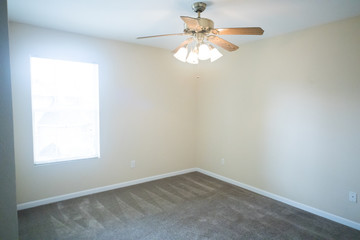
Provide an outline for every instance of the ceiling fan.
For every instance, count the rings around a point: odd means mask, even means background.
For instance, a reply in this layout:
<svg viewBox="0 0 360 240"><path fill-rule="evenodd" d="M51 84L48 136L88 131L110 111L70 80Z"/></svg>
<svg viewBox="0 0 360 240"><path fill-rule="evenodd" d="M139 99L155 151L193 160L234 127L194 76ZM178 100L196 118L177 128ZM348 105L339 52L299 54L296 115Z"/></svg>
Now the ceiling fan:
<svg viewBox="0 0 360 240"><path fill-rule="evenodd" d="M228 51L235 51L239 47L219 37L218 35L262 35L264 31L261 27L223 28L214 28L214 22L210 19L200 17L200 15L206 8L206 3L200 2L195 2L192 6L193 11L197 13L199 17L195 18L184 16L179 17L185 22L185 28L183 33L167 34L139 37L136 39L141 39L148 38L168 36L183 35L190 36L175 49L173 51L176 58L184 62L195 64L197 64L199 59L204 60L210 59L212 62L221 57L222 55L217 49L212 46L212 44L216 45ZM192 49L188 55L188 48Z"/></svg>

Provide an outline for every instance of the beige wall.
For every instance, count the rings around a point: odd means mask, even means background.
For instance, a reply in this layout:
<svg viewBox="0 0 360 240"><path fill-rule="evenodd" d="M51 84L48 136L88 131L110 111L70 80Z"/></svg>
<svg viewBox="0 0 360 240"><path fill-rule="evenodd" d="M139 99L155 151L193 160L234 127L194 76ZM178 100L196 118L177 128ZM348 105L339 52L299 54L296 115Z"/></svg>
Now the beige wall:
<svg viewBox="0 0 360 240"><path fill-rule="evenodd" d="M13 88L13 109L14 113L17 201L22 203L75 192L155 175L195 167L195 82L192 77L195 69L191 66L179 62L164 50L128 44L39 28L21 24L11 23L10 33L11 72ZM45 57L77 61L94 62L99 64L100 97L101 159L73 161L65 163L37 166L33 164L30 94L29 56ZM130 169L130 160L136 160L136 168Z"/></svg>
<svg viewBox="0 0 360 240"><path fill-rule="evenodd" d="M243 45L237 52L228 54L213 64L203 63L198 67L178 62L168 51L54 31L12 23L10 36L14 110L15 148L18 204L26 202L188 168L199 167L252 186L360 223L360 203L355 204L348 201L348 191L360 192L360 67L360 17ZM32 162L29 62L29 55L84 61L91 61L100 63L101 159L70 162L52 165L34 166ZM129 168L130 160L137 160L136 169ZM220 158L225 158L225 165L221 165Z"/></svg>
<svg viewBox="0 0 360 240"><path fill-rule="evenodd" d="M197 166L202 168L252 186L360 223L360 203L351 203L348 199L348 191L354 191L360 194L360 17L347 20L273 38L242 45L236 54L229 54L214 64L205 66L198 85L198 129ZM220 158L225 158L225 165L220 164Z"/></svg>

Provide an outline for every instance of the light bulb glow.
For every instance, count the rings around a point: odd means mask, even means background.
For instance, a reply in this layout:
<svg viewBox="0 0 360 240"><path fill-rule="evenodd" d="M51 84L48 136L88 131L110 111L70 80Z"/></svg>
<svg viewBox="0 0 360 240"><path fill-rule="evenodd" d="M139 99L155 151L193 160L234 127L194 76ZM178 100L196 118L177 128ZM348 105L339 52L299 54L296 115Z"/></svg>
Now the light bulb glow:
<svg viewBox="0 0 360 240"><path fill-rule="evenodd" d="M199 52L198 57L200 60L206 60L210 58L211 57L210 52L209 46L206 44L201 44L199 48Z"/></svg>
<svg viewBox="0 0 360 240"><path fill-rule="evenodd" d="M188 51L186 47L181 47L174 55L175 58L183 62L186 62L186 59Z"/></svg>
<svg viewBox="0 0 360 240"><path fill-rule="evenodd" d="M198 64L199 60L198 62L198 55L196 51L194 50L192 50L189 54L187 59L186 61L191 64Z"/></svg>
<svg viewBox="0 0 360 240"><path fill-rule="evenodd" d="M212 48L212 50L210 52L210 61L213 62L217 60L218 59L223 56L216 48Z"/></svg>

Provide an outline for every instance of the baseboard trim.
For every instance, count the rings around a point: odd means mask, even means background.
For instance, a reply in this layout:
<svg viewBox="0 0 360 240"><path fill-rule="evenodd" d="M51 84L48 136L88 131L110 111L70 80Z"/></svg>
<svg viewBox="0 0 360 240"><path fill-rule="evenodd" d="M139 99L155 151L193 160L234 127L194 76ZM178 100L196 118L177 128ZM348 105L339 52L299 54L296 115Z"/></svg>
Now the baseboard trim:
<svg viewBox="0 0 360 240"><path fill-rule="evenodd" d="M147 182L165 178L179 175L197 171L204 174L215 178L223 181L259 194L284 203L289 205L303 210L336 222L358 230L360 230L360 223L355 222L344 218L309 206L286 198L263 190L240 182L206 170L199 168L191 168L183 170L148 177L110 185L91 189L68 194L38 200L19 204L17 206L17 210L22 210L43 205L75 198L93 194L116 189Z"/></svg>
<svg viewBox="0 0 360 240"><path fill-rule="evenodd" d="M223 176L197 167L196 171L223 181L237 186L248 190L256 193L270 198L281 202L286 204L303 210L325 218L358 230L360 230L360 223L355 222L333 214L323 211L295 201L280 196L257 188L237 181Z"/></svg>
<svg viewBox="0 0 360 240"><path fill-rule="evenodd" d="M188 169L167 173L148 177L129 181L115 184L96 188L86 190L58 196L38 200L19 204L17 206L17 210L22 210L30 208L57 202L71 199L88 195L102 192L116 189L147 182L165 178L183 174L193 172L198 170L195 168Z"/></svg>

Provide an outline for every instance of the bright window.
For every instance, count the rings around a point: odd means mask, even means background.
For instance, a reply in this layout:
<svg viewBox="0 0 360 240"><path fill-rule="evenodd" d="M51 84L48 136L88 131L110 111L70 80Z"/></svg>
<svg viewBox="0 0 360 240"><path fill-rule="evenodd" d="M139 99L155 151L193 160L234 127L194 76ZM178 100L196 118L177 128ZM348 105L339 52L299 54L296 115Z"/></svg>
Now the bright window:
<svg viewBox="0 0 360 240"><path fill-rule="evenodd" d="M66 61L42 58L31 57L31 87L32 109L34 164L50 163L71 160L100 157L99 136L99 110L98 65L90 63Z"/></svg>

